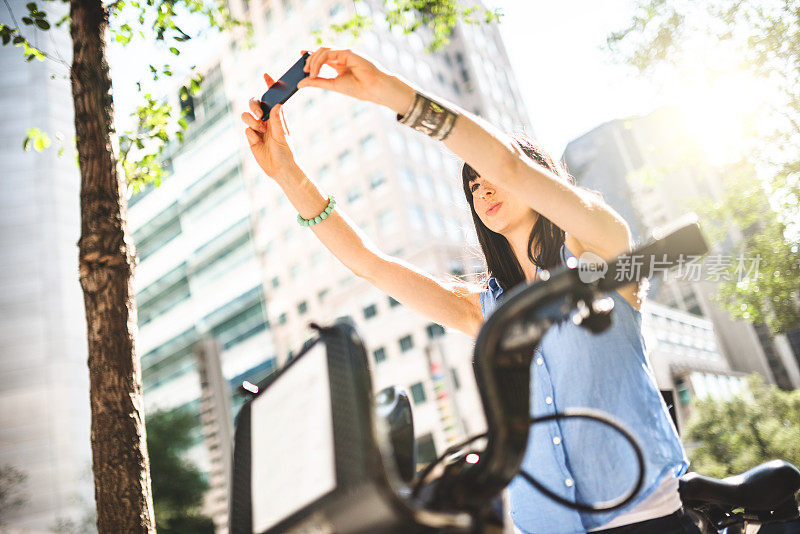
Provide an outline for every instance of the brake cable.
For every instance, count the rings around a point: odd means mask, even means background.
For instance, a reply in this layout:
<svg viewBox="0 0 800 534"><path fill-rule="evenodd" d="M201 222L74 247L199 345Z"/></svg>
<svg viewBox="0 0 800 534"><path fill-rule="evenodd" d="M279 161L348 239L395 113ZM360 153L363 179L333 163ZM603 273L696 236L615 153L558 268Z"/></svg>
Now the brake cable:
<svg viewBox="0 0 800 534"><path fill-rule="evenodd" d="M543 416L530 418L530 426L550 421L573 418L594 420L610 427L619 433L632 447L636 455L638 467L638 477L632 489L625 495L615 499L592 504L574 502L567 500L548 489L525 470L520 469L519 475L535 488L549 498L566 507L580 511L597 513L611 511L622 507L632 501L643 485L645 472L643 452L635 437L618 420L598 410L587 408L575 408ZM428 475L432 472L434 468L448 457L477 440L488 436L488 432L470 437L464 441L450 447L441 455L422 470L412 492L413 497L417 497Z"/></svg>

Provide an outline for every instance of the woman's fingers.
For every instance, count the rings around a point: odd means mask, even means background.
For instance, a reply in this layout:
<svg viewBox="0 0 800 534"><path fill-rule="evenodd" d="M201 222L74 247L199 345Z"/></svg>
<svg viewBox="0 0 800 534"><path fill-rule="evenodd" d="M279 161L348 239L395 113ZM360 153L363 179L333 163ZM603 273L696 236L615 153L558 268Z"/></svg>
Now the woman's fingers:
<svg viewBox="0 0 800 534"><path fill-rule="evenodd" d="M260 121L256 119L249 113L243 112L241 116L244 123L254 130L264 133L267 131L267 125Z"/></svg>
<svg viewBox="0 0 800 534"><path fill-rule="evenodd" d="M245 131L245 134L248 140L248 142L251 148L261 143L263 143L263 139L261 135L253 129L248 127Z"/></svg>
<svg viewBox="0 0 800 534"><path fill-rule="evenodd" d="M306 60L304 67L304 72L310 72L312 61L312 59L316 53L316 51L312 52Z"/></svg>
<svg viewBox="0 0 800 534"><path fill-rule="evenodd" d="M269 88L275 83L273 79L269 74L265 73L264 74L263 76L268 88Z"/></svg>
<svg viewBox="0 0 800 534"><path fill-rule="evenodd" d="M279 105L279 114L283 129L285 133L285 135L290 136L291 134L288 127L288 124L286 120L285 115L282 111L282 110Z"/></svg>
<svg viewBox="0 0 800 534"><path fill-rule="evenodd" d="M254 98L249 99L249 107L251 111L256 118L257 119L262 119L263 111L260 104L260 101Z"/></svg>
<svg viewBox="0 0 800 534"><path fill-rule="evenodd" d="M325 59L330 49L326 47L322 47L314 53L311 57L311 68L309 72L311 78L317 77L321 68L324 64Z"/></svg>
<svg viewBox="0 0 800 534"><path fill-rule="evenodd" d="M336 81L335 79L319 78L305 78L298 83L298 88L312 87L316 87L322 89L334 89Z"/></svg>
<svg viewBox="0 0 800 534"><path fill-rule="evenodd" d="M270 134L273 139L282 144L286 144L285 134L283 126L280 119L280 111L281 105L276 105L271 110L267 124L270 129Z"/></svg>

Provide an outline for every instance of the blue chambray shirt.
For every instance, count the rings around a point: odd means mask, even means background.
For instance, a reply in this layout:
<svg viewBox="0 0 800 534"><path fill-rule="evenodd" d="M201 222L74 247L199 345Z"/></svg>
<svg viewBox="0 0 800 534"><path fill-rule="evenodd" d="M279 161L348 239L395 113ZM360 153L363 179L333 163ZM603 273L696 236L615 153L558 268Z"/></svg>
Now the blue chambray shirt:
<svg viewBox="0 0 800 534"><path fill-rule="evenodd" d="M550 534L584 532L604 525L623 512L629 511L653 492L662 478L671 470L677 478L687 470L688 460L645 355L645 346L641 331L641 313L615 291L610 294L614 301L611 326L599 335L567 321L550 327L536 351L531 366L531 415L536 416L576 407L589 407L601 410L621 420L640 442L645 458L645 480L639 495L624 508L604 513L585 513L563 507L542 494L519 475L509 484L510 512L514 523L523 533ZM633 449L619 434L607 427L586 419L568 419L537 424L531 428L526 453L521 467L552 491L573 502L593 503L614 499L628 492L636 481L638 467ZM502 301L503 291L495 278L489 278L489 289L481 293L480 302L484 318L488 317ZM565 246L561 255L571 255Z"/></svg>

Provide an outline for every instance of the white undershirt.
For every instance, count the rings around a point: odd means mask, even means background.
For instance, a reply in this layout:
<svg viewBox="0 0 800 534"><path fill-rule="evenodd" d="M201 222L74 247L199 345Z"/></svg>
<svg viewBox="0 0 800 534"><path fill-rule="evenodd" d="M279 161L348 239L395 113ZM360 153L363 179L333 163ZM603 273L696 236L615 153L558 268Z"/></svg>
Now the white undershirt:
<svg viewBox="0 0 800 534"><path fill-rule="evenodd" d="M608 523L589 531L603 530L666 516L681 508L682 504L678 490L679 484L671 470L662 480L656 490L643 501L629 511L618 516Z"/></svg>

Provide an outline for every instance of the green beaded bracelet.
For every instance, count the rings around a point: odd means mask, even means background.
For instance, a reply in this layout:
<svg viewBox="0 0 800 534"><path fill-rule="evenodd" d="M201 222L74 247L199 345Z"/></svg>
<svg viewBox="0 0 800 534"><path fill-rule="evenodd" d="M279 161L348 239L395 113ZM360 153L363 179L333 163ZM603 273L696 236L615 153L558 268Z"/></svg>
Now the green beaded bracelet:
<svg viewBox="0 0 800 534"><path fill-rule="evenodd" d="M317 216L310 219L304 219L298 212L297 218L298 222L301 226L306 227L312 226L321 222L327 218L333 210L336 203L335 199L333 195L328 195L329 202L326 208Z"/></svg>

